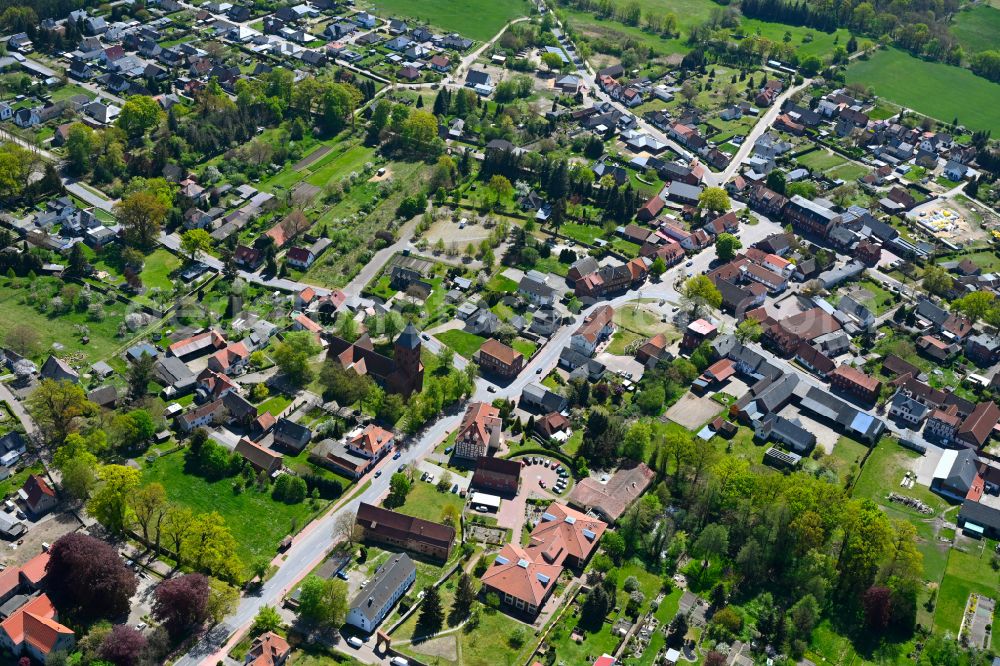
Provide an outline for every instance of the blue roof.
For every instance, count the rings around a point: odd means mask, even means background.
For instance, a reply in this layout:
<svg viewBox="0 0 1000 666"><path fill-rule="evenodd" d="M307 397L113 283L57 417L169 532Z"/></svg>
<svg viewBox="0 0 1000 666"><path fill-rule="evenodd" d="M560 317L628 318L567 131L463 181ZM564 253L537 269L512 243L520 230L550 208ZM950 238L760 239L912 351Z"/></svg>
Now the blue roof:
<svg viewBox="0 0 1000 666"><path fill-rule="evenodd" d="M857 412L851 424L851 428L858 432L867 433L871 427L874 421L874 417L868 414L861 412Z"/></svg>
<svg viewBox="0 0 1000 666"><path fill-rule="evenodd" d="M136 358L140 358L142 354L146 354L153 358L155 358L158 354L157 350L150 343L141 343L130 347L127 351L128 355Z"/></svg>

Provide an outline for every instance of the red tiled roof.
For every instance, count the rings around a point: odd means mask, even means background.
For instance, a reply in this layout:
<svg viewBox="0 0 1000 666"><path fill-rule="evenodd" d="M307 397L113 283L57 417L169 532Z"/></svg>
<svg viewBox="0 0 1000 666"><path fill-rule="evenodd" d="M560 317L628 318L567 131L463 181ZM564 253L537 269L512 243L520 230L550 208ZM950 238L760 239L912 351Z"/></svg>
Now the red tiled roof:
<svg viewBox="0 0 1000 666"><path fill-rule="evenodd" d="M499 409L483 402L473 402L468 406L458 431L457 440L467 441L470 437L480 445L488 446L491 438L490 429L495 427L501 423Z"/></svg>
<svg viewBox="0 0 1000 666"><path fill-rule="evenodd" d="M496 359L506 366L513 366L518 357L524 357L521 353L495 339L492 338L485 341L480 348L480 353L485 354Z"/></svg>
<svg viewBox="0 0 1000 666"><path fill-rule="evenodd" d="M349 441L349 444L355 448L365 451L372 457L377 456L385 446L390 446L393 441L393 437L392 433L374 424L369 424L364 430Z"/></svg>
<svg viewBox="0 0 1000 666"><path fill-rule="evenodd" d="M46 568L50 557L48 552L41 552L22 566L20 571L24 576L33 586L37 586L46 576Z"/></svg>
<svg viewBox="0 0 1000 666"><path fill-rule="evenodd" d="M957 437L970 443L974 443L979 447L983 446L1000 419L1000 408L995 403L989 401L980 403L958 429Z"/></svg>
<svg viewBox="0 0 1000 666"><path fill-rule="evenodd" d="M839 365L830 376L835 377L840 377L852 384L860 387L868 391L873 392L878 389L880 382L875 378L869 376L863 372L849 365Z"/></svg>
<svg viewBox="0 0 1000 666"><path fill-rule="evenodd" d="M74 634L72 630L55 621L56 611L47 595L43 594L29 601L18 609L9 617L0 624L0 630L6 634L11 644L21 646L24 642L28 642L38 650L41 654L46 655L54 649L61 636Z"/></svg>
<svg viewBox="0 0 1000 666"><path fill-rule="evenodd" d="M614 309L609 305L603 305L586 317L584 321L579 328L575 331L574 335L582 336L592 343L597 341L601 331L608 325L612 323L614 315Z"/></svg>
<svg viewBox="0 0 1000 666"><path fill-rule="evenodd" d="M284 638L277 634L269 631L257 637L253 642L247 656L249 666L274 666L282 661L287 656L291 649L289 644Z"/></svg>

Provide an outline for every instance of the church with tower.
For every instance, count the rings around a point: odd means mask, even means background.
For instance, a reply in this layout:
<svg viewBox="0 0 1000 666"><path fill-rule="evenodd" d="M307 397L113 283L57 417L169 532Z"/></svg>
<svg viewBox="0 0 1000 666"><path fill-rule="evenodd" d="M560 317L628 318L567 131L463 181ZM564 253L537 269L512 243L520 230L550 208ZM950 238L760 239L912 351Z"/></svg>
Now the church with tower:
<svg viewBox="0 0 1000 666"><path fill-rule="evenodd" d="M327 358L331 362L339 363L345 370L352 370L362 376L370 376L388 392L401 394L407 396L422 391L424 369L421 359L421 341L419 331L410 322L395 340L391 358L375 350L370 336L366 333L353 343L332 334L324 335L329 344Z"/></svg>

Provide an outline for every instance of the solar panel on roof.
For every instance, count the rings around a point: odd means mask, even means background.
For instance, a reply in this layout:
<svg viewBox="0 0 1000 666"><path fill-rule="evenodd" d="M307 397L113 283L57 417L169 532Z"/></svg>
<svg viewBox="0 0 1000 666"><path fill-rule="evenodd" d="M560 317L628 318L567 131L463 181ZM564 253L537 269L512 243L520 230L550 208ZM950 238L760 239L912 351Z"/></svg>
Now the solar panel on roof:
<svg viewBox="0 0 1000 666"><path fill-rule="evenodd" d="M524 559L519 559L517 565L522 568L527 569L529 565L530 564L528 560Z"/></svg>
<svg viewBox="0 0 1000 666"><path fill-rule="evenodd" d="M507 558L498 555L495 560L495 563L501 565L505 565L509 563L509 561Z"/></svg>
<svg viewBox="0 0 1000 666"><path fill-rule="evenodd" d="M576 518L572 516L567 516L564 520L566 523L571 525L575 524L576 520Z"/></svg>
<svg viewBox="0 0 1000 666"><path fill-rule="evenodd" d="M551 521L556 520L555 516L547 512L546 512L542 514L542 520L545 521Z"/></svg>
<svg viewBox="0 0 1000 666"><path fill-rule="evenodd" d="M537 573L536 575L538 580L544 585L547 585L550 581L550 577L546 575L541 573Z"/></svg>
<svg viewBox="0 0 1000 666"><path fill-rule="evenodd" d="M583 529L582 532L584 537L589 540L592 541L596 538L596 534L592 531L588 529Z"/></svg>

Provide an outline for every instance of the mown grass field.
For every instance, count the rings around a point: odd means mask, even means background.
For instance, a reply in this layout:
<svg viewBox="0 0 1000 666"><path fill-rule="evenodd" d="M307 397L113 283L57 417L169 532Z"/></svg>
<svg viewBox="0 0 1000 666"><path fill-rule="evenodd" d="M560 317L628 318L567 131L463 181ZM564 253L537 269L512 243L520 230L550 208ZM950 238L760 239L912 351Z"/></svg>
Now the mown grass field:
<svg viewBox="0 0 1000 666"><path fill-rule="evenodd" d="M435 479L435 484L419 481L414 482L404 504L394 510L401 513L433 522L441 522L445 506L452 505L460 514L465 500L449 490L441 493L437 488L436 484L439 479Z"/></svg>
<svg viewBox="0 0 1000 666"><path fill-rule="evenodd" d="M485 340L483 337L458 329L452 329L434 336L444 344L452 349L459 355L469 359L477 352Z"/></svg>
<svg viewBox="0 0 1000 666"><path fill-rule="evenodd" d="M184 456L178 452L161 457L145 467L142 473L142 483L159 482L164 486L169 500L188 507L197 514L218 511L236 539L239 556L246 564L258 557L273 557L280 542L285 536L296 532L307 523L312 514L308 502L291 505L274 501L269 492L261 492L251 489L238 494L233 492L233 478L210 482L198 476L186 474L184 470Z"/></svg>
<svg viewBox="0 0 1000 666"><path fill-rule="evenodd" d="M957 117L960 123L972 128L1000 132L1000 107L995 103L1000 97L1000 84L991 83L963 68L921 60L895 48L880 51L867 60L858 59L847 69L847 81L872 87L876 94L926 115L948 122Z"/></svg>
<svg viewBox="0 0 1000 666"><path fill-rule="evenodd" d="M502 2L492 2L485 0L437 0L431 3L418 0L377 0L370 5L373 11L377 13L383 18L399 18L425 22L444 31L456 32L468 38L480 41L487 41L499 32L502 26L512 19L528 15L528 4L523 0L506 0Z"/></svg>
<svg viewBox="0 0 1000 666"><path fill-rule="evenodd" d="M951 32L961 45L968 55L981 51L996 48L998 36L1000 32L1000 10L987 5L981 5L969 10L958 12L955 17Z"/></svg>

